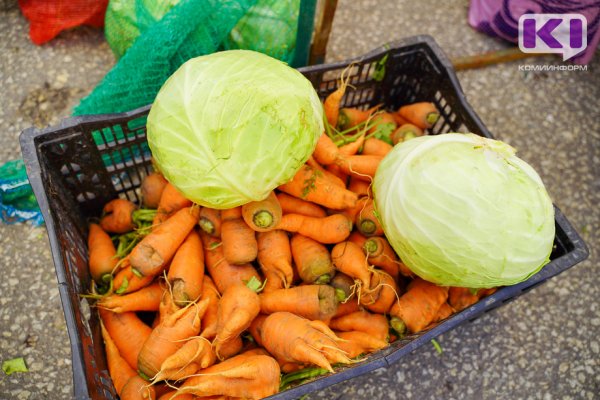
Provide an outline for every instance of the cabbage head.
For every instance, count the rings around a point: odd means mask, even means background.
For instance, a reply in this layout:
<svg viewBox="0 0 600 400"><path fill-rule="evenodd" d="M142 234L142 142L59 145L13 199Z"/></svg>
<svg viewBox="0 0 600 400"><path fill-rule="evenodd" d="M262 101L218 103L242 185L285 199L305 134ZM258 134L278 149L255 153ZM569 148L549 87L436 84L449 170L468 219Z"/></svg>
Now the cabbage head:
<svg viewBox="0 0 600 400"><path fill-rule="evenodd" d="M539 176L530 165L515 156L515 150L505 143L471 134L448 133L440 135L419 137L398 145L382 160L374 180L374 199L386 236L405 264L417 275L438 285L483 288L514 284L525 280L543 267L549 260L555 234L554 211L552 203Z"/></svg>
<svg viewBox="0 0 600 400"><path fill-rule="evenodd" d="M323 111L321 103L311 84L302 74L280 61L260 53L246 50L230 50L191 59L182 65L166 82L160 90L151 108L147 122L147 140L156 164L167 180L189 199L201 205L218 209L225 209L266 198L271 190L291 179L312 153L323 129Z"/></svg>

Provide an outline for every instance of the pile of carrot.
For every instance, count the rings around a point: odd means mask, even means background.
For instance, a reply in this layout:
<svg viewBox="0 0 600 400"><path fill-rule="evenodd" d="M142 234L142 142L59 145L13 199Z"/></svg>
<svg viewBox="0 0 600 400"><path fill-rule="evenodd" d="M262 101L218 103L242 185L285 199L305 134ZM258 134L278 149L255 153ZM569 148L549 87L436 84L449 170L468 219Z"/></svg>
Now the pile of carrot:
<svg viewBox="0 0 600 400"><path fill-rule="evenodd" d="M413 103L391 112L340 107L348 82L342 77L342 85L324 101L326 127L311 158L290 181L278 187L266 199L223 211L197 206L180 194L158 171L143 178L141 206L119 198L106 204L102 217L89 227L89 267L93 285L91 294L100 317L108 367L116 390L122 399L262 398L276 393L299 381L332 372L336 366L351 364L405 336L431 328L445 318L469 306L494 291L441 287L416 277L400 259L385 238L372 197L371 182L381 159L399 142L424 134L440 117L433 103Z"/></svg>

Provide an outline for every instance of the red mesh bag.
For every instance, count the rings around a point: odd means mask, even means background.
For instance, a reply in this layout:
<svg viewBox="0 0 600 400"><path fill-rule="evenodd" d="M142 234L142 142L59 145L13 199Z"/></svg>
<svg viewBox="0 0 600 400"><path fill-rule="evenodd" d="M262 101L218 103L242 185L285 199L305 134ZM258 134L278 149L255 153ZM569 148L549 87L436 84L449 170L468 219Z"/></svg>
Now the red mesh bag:
<svg viewBox="0 0 600 400"><path fill-rule="evenodd" d="M30 21L30 38L34 43L39 45L49 41L59 34L61 31L82 25L89 25L95 27L102 27L104 24L104 19L105 13L109 0L19 0L19 6L23 14Z"/></svg>

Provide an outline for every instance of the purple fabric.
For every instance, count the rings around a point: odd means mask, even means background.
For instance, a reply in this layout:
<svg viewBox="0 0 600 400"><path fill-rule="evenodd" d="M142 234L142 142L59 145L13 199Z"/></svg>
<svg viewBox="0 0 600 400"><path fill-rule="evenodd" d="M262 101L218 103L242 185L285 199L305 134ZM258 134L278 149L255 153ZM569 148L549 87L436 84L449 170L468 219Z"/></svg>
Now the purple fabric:
<svg viewBox="0 0 600 400"><path fill-rule="evenodd" d="M491 36L498 37L514 43L518 43L518 21L521 15L528 13L553 13L557 14L568 13L578 13L584 15L587 20L587 47L585 51L570 60L578 64L588 64L597 48L600 41L600 0L471 0L468 19L470 25L476 29Z"/></svg>

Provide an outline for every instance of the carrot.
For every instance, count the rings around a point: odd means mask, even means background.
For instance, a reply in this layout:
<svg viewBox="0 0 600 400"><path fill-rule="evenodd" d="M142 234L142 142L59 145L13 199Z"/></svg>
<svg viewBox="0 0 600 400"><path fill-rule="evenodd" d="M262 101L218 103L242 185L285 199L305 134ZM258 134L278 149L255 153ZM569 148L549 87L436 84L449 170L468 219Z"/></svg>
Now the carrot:
<svg viewBox="0 0 600 400"><path fill-rule="evenodd" d="M220 348L220 360L224 360L232 357L236 355L242 351L244 344L240 335L222 344Z"/></svg>
<svg viewBox="0 0 600 400"><path fill-rule="evenodd" d="M202 293L202 287L205 267L204 262L203 246L199 235L192 229L186 238L177 250L171 262L167 276L175 302L178 306L182 307L190 302L194 302L199 299Z"/></svg>
<svg viewBox="0 0 600 400"><path fill-rule="evenodd" d="M373 236L365 240L365 241L362 247L364 252L367 254L369 263L382 269L389 274L396 280L398 279L399 272L400 273L405 276L413 276L412 272L401 262L392 247L384 237L378 236Z"/></svg>
<svg viewBox="0 0 600 400"><path fill-rule="evenodd" d="M346 130L350 128L354 127L366 121L373 112L373 109L363 110L356 108L343 108L339 110L338 122L337 124L339 129Z"/></svg>
<svg viewBox="0 0 600 400"><path fill-rule="evenodd" d="M254 340L259 346L264 347L264 345L262 342L262 330L264 322L268 315L263 314L259 314L251 323L248 329L251 335Z"/></svg>
<svg viewBox="0 0 600 400"><path fill-rule="evenodd" d="M330 167L334 166L334 164L327 165L326 168L321 165L315 160L313 156L312 156L307 160L306 164L315 170L321 172L325 178L329 180L329 182L334 184L344 189L346 185L345 180L345 176L340 176L339 171L331 170L330 172Z"/></svg>
<svg viewBox="0 0 600 400"><path fill-rule="evenodd" d="M154 172L145 177L142 181L141 186L142 202L145 207L154 209L158 208L162 194L164 189L168 183L162 174Z"/></svg>
<svg viewBox="0 0 600 400"><path fill-rule="evenodd" d="M146 340L152 331L149 327L140 320L134 312L129 312L117 314L100 308L98 311L105 328L119 350L120 354L135 371L137 367L138 356Z"/></svg>
<svg viewBox="0 0 600 400"><path fill-rule="evenodd" d="M340 167L342 171L349 175L354 176L360 179L371 181L383 157L375 155L355 155L351 156L346 156L337 159L336 164Z"/></svg>
<svg viewBox="0 0 600 400"><path fill-rule="evenodd" d="M361 307L358 302L354 298L354 296L353 296L345 302L340 303L338 306L336 314L335 313L334 318L339 318L357 311L361 311Z"/></svg>
<svg viewBox="0 0 600 400"><path fill-rule="evenodd" d="M407 124L403 124L392 133L391 138L394 145L401 142L423 135L424 133L422 129L410 123L405 123Z"/></svg>
<svg viewBox="0 0 600 400"><path fill-rule="evenodd" d="M312 156L320 165L326 166L334 163L338 157L339 153L339 149L338 148L330 137L324 132L320 136Z"/></svg>
<svg viewBox="0 0 600 400"><path fill-rule="evenodd" d="M217 358L222 359L220 349L222 345L238 337L245 330L249 327L252 321L259 313L261 309L261 302L257 293L243 284L231 285L222 295L218 309L217 334L213 344Z"/></svg>
<svg viewBox="0 0 600 400"><path fill-rule="evenodd" d="M153 387L148 384L142 377L136 375L131 377L123 387L121 392L119 396L121 400L152 400L156 398L155 391Z"/></svg>
<svg viewBox="0 0 600 400"><path fill-rule="evenodd" d="M161 395L158 399L159 400L194 400L196 397L191 394L187 393L183 394L177 392L179 391L173 389L169 389L171 390L167 391Z"/></svg>
<svg viewBox="0 0 600 400"><path fill-rule="evenodd" d="M453 309L457 312L467 308L476 303L487 293L485 289L474 289L459 287L450 287L448 293L448 302Z"/></svg>
<svg viewBox="0 0 600 400"><path fill-rule="evenodd" d="M137 372L128 364L126 360L122 358L117 347L104 326L101 319L100 323L101 331L104 343L108 370L117 394L121 393L123 387L131 377L137 375Z"/></svg>
<svg viewBox="0 0 600 400"><path fill-rule="evenodd" d="M410 332L415 333L421 331L434 320L440 307L448 299L448 289L434 284L418 278L416 278L409 286L407 292L401 296L399 300L393 305L390 311L391 319L390 324L397 332L401 333L407 328Z"/></svg>
<svg viewBox="0 0 600 400"><path fill-rule="evenodd" d="M393 132L397 126L396 119L392 113L384 112L373 117L371 127L368 132L369 136L373 136L391 144L392 143L390 137Z"/></svg>
<svg viewBox="0 0 600 400"><path fill-rule="evenodd" d="M398 114L398 112L395 112L391 113L393 117L395 122L396 122L396 126L400 126L409 123L409 121L403 117Z"/></svg>
<svg viewBox="0 0 600 400"><path fill-rule="evenodd" d="M88 264L91 277L97 282L102 282L105 277L109 277L119 261L116 257L116 250L110 236L98 224L92 223L89 227L88 242L89 260Z"/></svg>
<svg viewBox="0 0 600 400"><path fill-rule="evenodd" d="M388 342L361 331L350 331L338 332L334 332L339 338L344 340L339 342L338 346L346 353L348 357L353 358L363 354L367 354L379 350L388 346Z"/></svg>
<svg viewBox="0 0 600 400"><path fill-rule="evenodd" d="M310 238L300 234L294 234L290 242L292 255L299 275L303 282L311 284L314 283L328 283L335 273L330 254L327 248L322 244Z"/></svg>
<svg viewBox="0 0 600 400"><path fill-rule="evenodd" d="M339 338L321 321L311 321L288 312L277 312L268 316L263 324L261 340L268 352L282 361L305 364L313 364L332 372L333 370L330 363L342 363L346 364L350 362L338 345Z"/></svg>
<svg viewBox="0 0 600 400"><path fill-rule="evenodd" d="M225 258L223 254L223 246L219 240L201 231L200 235L204 246L205 266L218 290L221 294L230 286L249 281L253 277L260 281L260 276L252 264L234 265L230 264Z"/></svg>
<svg viewBox="0 0 600 400"><path fill-rule="evenodd" d="M434 322L438 322L443 320L447 318L453 314L454 312L453 308L446 302L445 302L439 308L435 318L434 317Z"/></svg>
<svg viewBox="0 0 600 400"><path fill-rule="evenodd" d="M371 198L373 197L372 192L371 186L371 182L364 180L359 179L353 176L349 179L348 189L357 194L358 196L363 197L363 196Z"/></svg>
<svg viewBox="0 0 600 400"><path fill-rule="evenodd" d="M329 244L336 243L344 240L349 236L352 229L352 223L347 217L341 214L333 214L324 218L307 217L300 214L285 214L277 228L290 232L299 233L321 243Z"/></svg>
<svg viewBox="0 0 600 400"><path fill-rule="evenodd" d="M382 140L373 137L365 140L363 148L361 154L366 155L386 156L393 148L393 146L386 142Z"/></svg>
<svg viewBox="0 0 600 400"><path fill-rule="evenodd" d="M331 255L333 263L337 270L344 273L354 279L359 280L364 288L370 288L371 280L371 273L365 256L361 248L354 243L346 241L336 244L331 251Z"/></svg>
<svg viewBox="0 0 600 400"><path fill-rule="evenodd" d="M144 276L132 268L127 261L126 266L117 273L113 279L113 289L116 294L123 294L132 293L141 289L151 284L154 279L154 276Z"/></svg>
<svg viewBox="0 0 600 400"><path fill-rule="evenodd" d="M200 371L198 375L188 378L179 388L178 393L190 393L201 397L218 395L231 396L236 398L253 399L260 399L278 393L280 381L280 368L276 360L269 356L243 353L239 355Z"/></svg>
<svg viewBox="0 0 600 400"><path fill-rule="evenodd" d="M203 231L212 236L217 237L221 237L221 212L222 211L206 207L202 207L200 211L198 224Z"/></svg>
<svg viewBox="0 0 600 400"><path fill-rule="evenodd" d="M387 319L384 315L371 313L367 311L357 311L331 320L330 325L331 329L341 331L360 331L368 334L380 340L387 341L389 334L389 324Z"/></svg>
<svg viewBox="0 0 600 400"><path fill-rule="evenodd" d="M210 277L205 275L203 281L203 290L201 300L208 299L209 302L205 313L202 318L201 323L202 330L200 336L204 337L210 340L214 339L217 331L218 307L220 293Z"/></svg>
<svg viewBox="0 0 600 400"><path fill-rule="evenodd" d="M339 147L338 152L338 158L341 156L349 156L357 154L363 146L365 142L365 136L366 135L362 134L354 141L343 145Z"/></svg>
<svg viewBox="0 0 600 400"><path fill-rule="evenodd" d="M366 236L380 236L384 234L384 232L380 222L379 221L379 217L375 209L374 203L372 199L366 201L365 205L358 213L356 219L356 226L359 231Z"/></svg>
<svg viewBox="0 0 600 400"><path fill-rule="evenodd" d="M293 196L316 203L325 207L339 210L354 206L358 198L356 194L349 191L333 183L328 179L324 177L322 173L309 166L305 165L299 170L291 181L279 186L279 190Z"/></svg>
<svg viewBox="0 0 600 400"><path fill-rule="evenodd" d="M257 258L262 270L266 277L266 284L264 290L269 291L273 289L288 288L293 282L292 253L289 239L286 232L282 230L277 229L267 232L261 232L257 234L258 252Z"/></svg>
<svg viewBox="0 0 600 400"><path fill-rule="evenodd" d="M190 207L193 203L182 195L172 184L168 183L162 192L158 206L156 215L153 221L153 226L158 226L169 218L176 212L184 208Z"/></svg>
<svg viewBox="0 0 600 400"><path fill-rule="evenodd" d="M360 197L357 202L355 206L346 209L341 212L344 215L354 224L356 223L356 220L359 213L360 212L364 209L366 204L369 199L368 197ZM353 233L357 231L352 232Z"/></svg>
<svg viewBox="0 0 600 400"><path fill-rule="evenodd" d="M161 318L160 323L152 331L143 344L138 357L137 364L137 368L140 372L149 377L154 377L160 371L162 363L170 356L183 346L185 339L198 335L200 328L200 321L208 305L208 300L203 300L198 303L192 303L185 307Z"/></svg>
<svg viewBox="0 0 600 400"><path fill-rule="evenodd" d="M330 126L335 127L337 126L341 102L346 90L349 81L349 77L345 77L345 72L348 70L344 70L341 75L340 82L337 89L333 92L328 95L324 101L323 106L326 118Z"/></svg>
<svg viewBox="0 0 600 400"><path fill-rule="evenodd" d="M366 287L361 287L360 292L360 303L368 310L380 314L387 313L397 299L399 294L399 289L394 279L388 274L382 271L375 269L371 275L371 285L368 290Z"/></svg>
<svg viewBox="0 0 600 400"><path fill-rule="evenodd" d="M223 221L237 219L241 219L242 217L242 211L241 207L234 207L227 209L221 210L221 220Z"/></svg>
<svg viewBox="0 0 600 400"><path fill-rule="evenodd" d="M335 274L335 275L329 284L336 289L344 293L344 298L339 301L346 301L354 292L354 280L350 277L343 273L339 272Z"/></svg>
<svg viewBox="0 0 600 400"><path fill-rule="evenodd" d="M284 214L288 213L292 213L301 214L306 216L317 217L324 217L327 215L324 209L318 205L298 198L284 193L278 193L277 197L282 208Z"/></svg>
<svg viewBox="0 0 600 400"><path fill-rule="evenodd" d="M418 127L422 129L431 128L436 123L440 115L434 103L428 102L419 102L400 107L397 112L399 115Z"/></svg>
<svg viewBox="0 0 600 400"><path fill-rule="evenodd" d="M109 201L103 208L103 214L100 221L100 225L105 232L116 233L125 233L134 230L134 223L132 217L132 213L138 207L129 200L119 198Z"/></svg>
<svg viewBox="0 0 600 400"><path fill-rule="evenodd" d="M193 337L186 341L185 344L172 355L165 359L161 365L160 370L152 381L157 382L163 380L178 380L183 379L195 373L201 369L207 368L214 364L217 359L210 342L206 339L202 337Z"/></svg>
<svg viewBox="0 0 600 400"><path fill-rule="evenodd" d="M271 192L267 198L261 201L256 201L250 202L241 206L242 216L247 225L255 231L264 232L272 230L280 221L282 214L282 209L274 192Z"/></svg>
<svg viewBox="0 0 600 400"><path fill-rule="evenodd" d="M286 289L282 289L259 295L260 301L260 311L264 314L271 314L276 312L285 311L301 316L310 320L326 320L332 317L337 310L338 302L335 289L328 285L304 285Z"/></svg>
<svg viewBox="0 0 600 400"><path fill-rule="evenodd" d="M100 299L97 303L97 307L105 309L116 313L120 313L134 311L158 311L162 296L164 292L164 288L157 282L153 284L131 293L122 296L118 295L111 295Z"/></svg>
<svg viewBox="0 0 600 400"><path fill-rule="evenodd" d="M198 221L199 211L199 207L187 207L179 210L171 217L160 225L156 227L136 245L130 254L129 258L131 266L145 276L155 276L161 273L190 232Z"/></svg>
<svg viewBox="0 0 600 400"><path fill-rule="evenodd" d="M232 264L243 264L251 262L256 259L258 250L255 234L255 231L247 225L242 218L232 218L226 217L227 213L222 212L223 219L221 227L221 236L223 247L223 253L228 262ZM241 206L236 208L241 212Z"/></svg>

